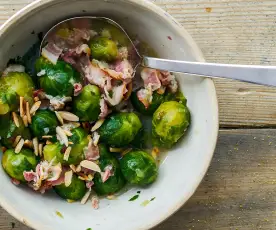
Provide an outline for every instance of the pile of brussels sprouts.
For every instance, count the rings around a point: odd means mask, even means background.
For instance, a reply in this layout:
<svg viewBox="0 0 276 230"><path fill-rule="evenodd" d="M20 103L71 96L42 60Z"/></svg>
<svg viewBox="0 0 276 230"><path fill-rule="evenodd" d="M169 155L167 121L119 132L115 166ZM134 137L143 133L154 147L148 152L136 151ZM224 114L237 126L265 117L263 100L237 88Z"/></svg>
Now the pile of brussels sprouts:
<svg viewBox="0 0 276 230"><path fill-rule="evenodd" d="M4 71L0 79L0 112L2 156L2 166L15 184L25 184L42 193L51 188L61 197L69 201L81 200L84 204L92 192L92 202L95 202L95 195L106 196L119 192L127 183L144 187L156 181L158 174L158 155L163 149L167 150L173 147L185 133L190 124L190 114L186 104L186 99L180 91L172 92L167 88L161 92L153 91L149 106L145 106L137 95L137 89L132 92L130 98L124 101L128 106L127 110L121 111L107 103L108 114L104 117L99 114L103 113L100 100L104 100L103 90L100 86L89 83L81 71L73 65L59 58L57 63L53 63L46 58L42 56L37 59L35 66L37 76L31 77L18 66ZM115 61L122 46L117 39L99 34L88 41L90 60L94 59L109 64ZM74 92L76 83L81 86L80 92L74 96ZM150 119L152 126L148 127L144 125L144 120ZM138 72L134 78L139 78ZM33 82L38 82L37 86Z"/></svg>

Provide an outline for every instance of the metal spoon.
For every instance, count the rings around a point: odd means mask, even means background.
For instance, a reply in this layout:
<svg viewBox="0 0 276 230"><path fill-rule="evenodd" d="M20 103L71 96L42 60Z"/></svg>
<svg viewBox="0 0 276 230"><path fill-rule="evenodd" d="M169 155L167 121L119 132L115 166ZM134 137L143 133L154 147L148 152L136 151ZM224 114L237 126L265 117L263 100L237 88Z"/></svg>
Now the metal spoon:
<svg viewBox="0 0 276 230"><path fill-rule="evenodd" d="M276 67L274 66L246 65L228 64L208 63L202 62L193 62L174 60L155 58L141 55L136 48L133 42L122 26L113 20L105 17L83 16L85 17L76 17L65 20L60 22L51 28L45 35L41 44L41 49L46 44L51 34L58 30L60 28L66 28L71 27L77 24L80 20L84 20L92 27L89 29L93 29L93 21L98 20L103 22L108 23L116 27L121 30L129 41L137 55L137 61L135 64L135 70L140 64L140 66L157 69L170 71L171 72L177 72L208 77L211 78L224 78L231 79L263 85L276 86Z"/></svg>

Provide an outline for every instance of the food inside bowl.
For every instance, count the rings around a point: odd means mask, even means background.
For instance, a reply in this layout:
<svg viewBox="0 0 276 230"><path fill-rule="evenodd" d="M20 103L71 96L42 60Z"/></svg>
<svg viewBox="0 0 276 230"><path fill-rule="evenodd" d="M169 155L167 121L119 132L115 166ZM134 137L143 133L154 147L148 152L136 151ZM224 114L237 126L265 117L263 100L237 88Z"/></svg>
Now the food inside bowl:
<svg viewBox="0 0 276 230"><path fill-rule="evenodd" d="M11 177L13 183L27 185L34 190L43 193L52 189L62 198L69 202L80 200L84 205L90 197L94 208L98 208L98 196L106 196L118 193L127 183L138 186L147 186L155 182L158 176L158 160L162 151L172 148L180 139L184 135L190 124L190 114L186 104L186 100L179 88L175 76L168 72L145 68L134 71L134 60L135 56L128 40L124 38L116 28L109 25L102 25L95 23L93 30L74 25L69 28L59 28L43 48L40 55L33 66L36 71L25 71L25 66L19 63L10 65L4 70L0 79L0 116L1 128L0 133L3 152L2 165L7 174ZM150 128L146 123L151 123Z"/></svg>

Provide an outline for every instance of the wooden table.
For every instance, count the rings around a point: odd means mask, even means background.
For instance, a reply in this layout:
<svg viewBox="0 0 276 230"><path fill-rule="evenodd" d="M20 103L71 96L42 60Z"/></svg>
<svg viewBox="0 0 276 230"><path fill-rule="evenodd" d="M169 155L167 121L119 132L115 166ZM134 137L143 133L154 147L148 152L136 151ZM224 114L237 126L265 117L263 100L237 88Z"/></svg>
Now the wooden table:
<svg viewBox="0 0 276 230"><path fill-rule="evenodd" d="M217 146L212 163L208 172L202 183L194 195L180 211L159 226L154 230L186 230L190 229L201 230L217 230L231 229L235 230L276 229L276 129L276 89L226 80L215 80L219 102L220 114L220 132ZM276 63L276 0L152 0L158 5L174 16L190 33L203 51L207 61L211 62L272 65ZM33 0L0 0L0 25L15 12ZM0 208L0 230L12 229L29 230L29 228L20 223Z"/></svg>

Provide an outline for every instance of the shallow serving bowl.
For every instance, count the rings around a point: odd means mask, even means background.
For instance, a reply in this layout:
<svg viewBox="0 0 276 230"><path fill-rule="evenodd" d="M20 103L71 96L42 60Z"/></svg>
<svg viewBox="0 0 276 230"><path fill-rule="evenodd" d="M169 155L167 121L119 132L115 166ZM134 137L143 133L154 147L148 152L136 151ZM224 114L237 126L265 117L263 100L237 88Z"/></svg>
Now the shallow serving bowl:
<svg viewBox="0 0 276 230"><path fill-rule="evenodd" d="M16 218L35 229L44 230L84 230L90 228L94 230L107 230L117 228L121 230L136 230L152 228L178 210L193 194L204 176L211 160L216 143L218 131L218 111L216 94L213 82L208 79L178 75L178 79L182 89L187 97L192 116L192 124L188 134L168 155L160 167L160 173L157 182L148 188L142 189L139 198L132 202L127 201L136 194L137 188L129 190L115 200L101 200L100 210L94 210L90 204L83 206L78 203L70 204L51 194L42 196L20 186L15 187L0 166L0 205ZM3 25L0 30L0 69L4 68L9 59L23 54L37 39L36 33L45 31L57 22L72 16L89 15L97 15L109 17L119 22L130 34L136 34L156 51L160 57L192 61L204 61L201 52L187 32L169 15L148 1L142 0L37 0L16 14ZM157 197L145 207L141 203L154 197ZM63 215L63 219L57 215L56 210Z"/></svg>

